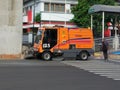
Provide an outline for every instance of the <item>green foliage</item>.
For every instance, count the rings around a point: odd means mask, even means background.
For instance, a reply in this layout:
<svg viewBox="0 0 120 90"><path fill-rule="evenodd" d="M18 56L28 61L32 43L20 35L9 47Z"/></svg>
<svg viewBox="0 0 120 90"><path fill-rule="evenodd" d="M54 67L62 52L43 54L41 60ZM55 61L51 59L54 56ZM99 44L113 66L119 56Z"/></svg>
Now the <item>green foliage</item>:
<svg viewBox="0 0 120 90"><path fill-rule="evenodd" d="M72 13L74 14L74 18L71 20L74 22L79 26L84 26L85 27L89 25L89 23L90 15L88 15L88 11L89 7L90 6L88 2L85 1L87 0L78 0L78 5L76 5L76 6L72 8Z"/></svg>
<svg viewBox="0 0 120 90"><path fill-rule="evenodd" d="M88 10L92 5L97 4L112 5L116 4L115 3L115 0L78 0L78 4L74 7L72 8L72 12L74 15L74 17L71 21L75 23L80 27L89 27L90 25L90 14L88 14ZM95 23L96 23L101 20L101 15L95 15L95 20L96 18ZM109 15L107 15L106 18L106 20L109 20Z"/></svg>
<svg viewBox="0 0 120 90"><path fill-rule="evenodd" d="M37 13L35 17L35 22L40 22L41 20L41 13Z"/></svg>

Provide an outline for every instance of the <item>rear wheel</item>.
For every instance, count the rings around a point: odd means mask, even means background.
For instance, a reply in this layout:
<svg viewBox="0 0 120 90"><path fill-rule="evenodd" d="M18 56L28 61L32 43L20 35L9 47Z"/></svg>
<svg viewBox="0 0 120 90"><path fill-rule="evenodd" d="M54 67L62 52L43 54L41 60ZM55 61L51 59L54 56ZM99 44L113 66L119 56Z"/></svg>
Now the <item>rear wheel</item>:
<svg viewBox="0 0 120 90"><path fill-rule="evenodd" d="M52 56L50 52L44 52L42 55L42 59L47 60L51 60Z"/></svg>
<svg viewBox="0 0 120 90"><path fill-rule="evenodd" d="M85 60L89 59L88 58L88 53L86 51L82 51L82 53L81 51L79 57L80 55L80 59Z"/></svg>

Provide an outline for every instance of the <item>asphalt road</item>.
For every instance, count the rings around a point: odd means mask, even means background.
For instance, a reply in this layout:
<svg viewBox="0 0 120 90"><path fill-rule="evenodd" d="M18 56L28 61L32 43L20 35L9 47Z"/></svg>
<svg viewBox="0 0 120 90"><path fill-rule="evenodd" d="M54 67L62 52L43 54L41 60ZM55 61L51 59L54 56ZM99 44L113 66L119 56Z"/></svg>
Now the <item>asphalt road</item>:
<svg viewBox="0 0 120 90"><path fill-rule="evenodd" d="M84 69L77 68L70 65L65 65L67 64L62 63L62 61L47 61L29 60L25 60L19 61L21 60L15 61L17 60L9 61L5 61L1 60L0 63L0 90L120 90L120 81L118 81L108 78L97 75L84 70Z"/></svg>

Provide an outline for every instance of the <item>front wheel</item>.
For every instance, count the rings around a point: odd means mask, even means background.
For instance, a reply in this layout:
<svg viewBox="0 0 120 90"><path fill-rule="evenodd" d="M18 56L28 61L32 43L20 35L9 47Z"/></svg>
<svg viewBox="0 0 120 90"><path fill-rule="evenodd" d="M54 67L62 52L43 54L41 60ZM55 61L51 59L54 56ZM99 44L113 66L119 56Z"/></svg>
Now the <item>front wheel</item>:
<svg viewBox="0 0 120 90"><path fill-rule="evenodd" d="M42 55L42 59L47 60L51 60L52 56L50 52L44 52Z"/></svg>
<svg viewBox="0 0 120 90"><path fill-rule="evenodd" d="M80 53L79 57L80 55L80 59L85 60L89 59L88 58L88 53L84 51L80 52Z"/></svg>

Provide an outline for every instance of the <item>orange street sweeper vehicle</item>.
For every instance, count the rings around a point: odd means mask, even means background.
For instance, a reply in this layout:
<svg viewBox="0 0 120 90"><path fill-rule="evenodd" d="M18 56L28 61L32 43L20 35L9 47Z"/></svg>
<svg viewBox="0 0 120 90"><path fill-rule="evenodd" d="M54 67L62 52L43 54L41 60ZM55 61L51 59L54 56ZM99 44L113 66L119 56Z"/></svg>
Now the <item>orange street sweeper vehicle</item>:
<svg viewBox="0 0 120 90"><path fill-rule="evenodd" d="M76 57L83 60L87 60L90 55L94 53L93 49L94 43L92 30L91 30L87 28L70 28L60 27L56 26L58 27L45 27L41 28L38 30L34 44L34 54L35 56L39 56L43 58L41 59L48 60L52 60L53 57L58 56L68 57L73 58L71 57Z"/></svg>

